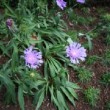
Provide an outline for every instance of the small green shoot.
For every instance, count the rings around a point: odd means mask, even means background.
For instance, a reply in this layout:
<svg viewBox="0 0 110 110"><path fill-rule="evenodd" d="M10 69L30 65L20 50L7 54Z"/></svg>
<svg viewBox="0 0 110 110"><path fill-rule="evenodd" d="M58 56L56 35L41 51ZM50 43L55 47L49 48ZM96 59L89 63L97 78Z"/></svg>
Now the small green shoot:
<svg viewBox="0 0 110 110"><path fill-rule="evenodd" d="M78 76L77 74L79 80L82 82L89 82L91 79L93 75L90 71L84 68L79 68L78 67L77 72Z"/></svg>
<svg viewBox="0 0 110 110"><path fill-rule="evenodd" d="M108 73L104 73L101 77L101 80L100 80L102 84L104 84L106 86L110 85L110 72L106 72Z"/></svg>
<svg viewBox="0 0 110 110"><path fill-rule="evenodd" d="M85 100L93 107L95 107L98 100L99 99L100 89L92 87L87 88L84 92L85 98Z"/></svg>

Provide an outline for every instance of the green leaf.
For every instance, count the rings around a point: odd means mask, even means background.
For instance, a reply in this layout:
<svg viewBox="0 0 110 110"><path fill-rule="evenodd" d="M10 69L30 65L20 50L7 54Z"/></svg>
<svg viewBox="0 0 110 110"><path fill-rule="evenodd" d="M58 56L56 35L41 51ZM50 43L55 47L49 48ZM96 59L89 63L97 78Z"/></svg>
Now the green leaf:
<svg viewBox="0 0 110 110"><path fill-rule="evenodd" d="M40 90L36 92L34 96L34 99L33 104L36 105L38 101L41 91L42 90Z"/></svg>
<svg viewBox="0 0 110 110"><path fill-rule="evenodd" d="M63 60L61 61L68 63L66 64L70 63L69 59L63 56L65 55L58 53L57 54L60 60Z"/></svg>
<svg viewBox="0 0 110 110"><path fill-rule="evenodd" d="M13 82L9 76L10 72L11 72L10 69L7 69L6 65L7 67L8 61L7 64L6 63L0 71L0 83L1 85L6 87L5 99L4 99L7 104L8 104L12 101L14 104L16 102L15 93L15 86Z"/></svg>
<svg viewBox="0 0 110 110"><path fill-rule="evenodd" d="M57 90L57 98L60 105L62 105L62 107L63 107L67 110L68 110L67 103L66 105L65 100L63 94L62 95L61 91Z"/></svg>
<svg viewBox="0 0 110 110"><path fill-rule="evenodd" d="M41 89L39 93L39 97L38 95L39 99L38 97L38 102L35 110L39 110L39 108L41 105L44 99L45 93L45 87Z"/></svg>
<svg viewBox="0 0 110 110"><path fill-rule="evenodd" d="M89 50L92 50L93 46L92 45L92 41L90 40L92 40L89 35L86 35L87 41L88 39Z"/></svg>
<svg viewBox="0 0 110 110"><path fill-rule="evenodd" d="M51 76L54 77L55 75L55 68L51 61L51 58L50 61L48 61L49 68Z"/></svg>
<svg viewBox="0 0 110 110"><path fill-rule="evenodd" d="M16 44L13 44L13 48L12 59L11 65L13 70L15 70L15 69L18 65L18 49Z"/></svg>
<svg viewBox="0 0 110 110"><path fill-rule="evenodd" d="M44 74L47 79L48 77L48 63L46 61L44 64Z"/></svg>
<svg viewBox="0 0 110 110"><path fill-rule="evenodd" d="M41 86L45 84L47 82L44 80L38 80L35 82L31 83L31 88L35 88L38 89L38 86Z"/></svg>
<svg viewBox="0 0 110 110"><path fill-rule="evenodd" d="M6 13L8 12L4 13L8 16L10 16L14 18L17 18L17 16L15 12L4 2L5 7L7 8L10 13Z"/></svg>
<svg viewBox="0 0 110 110"><path fill-rule="evenodd" d="M80 88L77 84L67 81L66 80L66 85L64 86L70 87L74 89L80 89Z"/></svg>
<svg viewBox="0 0 110 110"><path fill-rule="evenodd" d="M25 110L24 107L24 100L23 91L23 87L21 86L19 86L18 91L18 100L21 110Z"/></svg>
<svg viewBox="0 0 110 110"><path fill-rule="evenodd" d="M63 87L61 87L62 92L66 95L70 102L75 106L75 103L73 98L71 94Z"/></svg>
<svg viewBox="0 0 110 110"><path fill-rule="evenodd" d="M8 52L6 47L5 47L3 42L1 40L0 42L0 49L2 50L3 54L7 54L5 55L10 56Z"/></svg>
<svg viewBox="0 0 110 110"><path fill-rule="evenodd" d="M55 91L53 90L53 86L49 88L49 89L51 96L51 101L53 101L56 106L57 106L59 110L62 110L61 106L58 102L58 101L54 95Z"/></svg>
<svg viewBox="0 0 110 110"><path fill-rule="evenodd" d="M55 31L53 33L58 37L62 40L60 41L65 41L64 38L63 36L62 38L62 34L58 31L56 30L52 30Z"/></svg>
<svg viewBox="0 0 110 110"><path fill-rule="evenodd" d="M67 87L68 90L74 98L78 99L78 97L74 89L73 89L69 87Z"/></svg>
<svg viewBox="0 0 110 110"><path fill-rule="evenodd" d="M53 66L55 72L58 73L60 70L62 66L60 63L61 62L59 62L53 58L51 58L51 63Z"/></svg>
<svg viewBox="0 0 110 110"><path fill-rule="evenodd" d="M67 40L69 44L73 43L73 40L70 38L67 39Z"/></svg>

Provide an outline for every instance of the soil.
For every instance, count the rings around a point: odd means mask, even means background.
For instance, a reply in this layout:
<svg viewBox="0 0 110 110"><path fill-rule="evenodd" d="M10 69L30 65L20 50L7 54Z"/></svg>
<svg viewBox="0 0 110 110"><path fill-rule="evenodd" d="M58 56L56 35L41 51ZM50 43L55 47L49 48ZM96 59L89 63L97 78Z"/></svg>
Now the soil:
<svg viewBox="0 0 110 110"><path fill-rule="evenodd" d="M110 101L110 87L106 87L100 83L100 79L102 74L108 70L109 71L110 71L110 67L105 67L101 61L96 61L96 62L89 66L90 69L92 70L93 76L92 80L90 82L86 83L84 83L78 82L77 75L72 69L69 69L70 73L70 80L74 82L78 83L79 86L83 88L81 89L84 90L90 86L92 86L101 90L100 93L100 97L96 105L97 106L93 108L85 101L83 91L78 91L77 93L79 98L78 99L76 102L76 107L73 107L68 101L69 109L70 110L107 110L104 108L107 101ZM88 51L88 56L94 55L103 56L107 47L106 48L105 40L104 36L100 35L99 36L93 39L93 49L90 51ZM3 98L4 92L2 91L0 91L0 110L20 110L18 104L14 105L13 104L9 105L5 105L3 102L4 99ZM41 110L57 110L51 102L49 98L47 97L44 101L40 109ZM35 110L35 108L32 104L32 98L26 96L25 99L25 110ZM91 8L90 11L91 11L91 15L95 16L97 18L95 23L93 24L97 23L97 21L99 18L98 14L95 12L96 10L96 8ZM73 25L69 27L71 28L69 29L83 29L84 31L85 27L85 26L78 25L77 27ZM3 57L1 58L0 59L0 64L3 64L5 58ZM94 26L92 25L93 26L87 26L89 27L85 29L88 31ZM83 40L84 39L81 39L81 43ZM87 66L85 63L85 66L89 67ZM93 13L94 12L94 15Z"/></svg>

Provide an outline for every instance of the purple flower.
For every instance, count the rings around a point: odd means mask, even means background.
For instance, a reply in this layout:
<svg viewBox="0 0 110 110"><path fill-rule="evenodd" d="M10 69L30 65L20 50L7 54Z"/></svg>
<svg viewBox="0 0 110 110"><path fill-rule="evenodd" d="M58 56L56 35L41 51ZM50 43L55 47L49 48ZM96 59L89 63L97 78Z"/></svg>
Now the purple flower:
<svg viewBox="0 0 110 110"><path fill-rule="evenodd" d="M6 24L9 30L13 32L14 32L18 31L17 27L14 22L13 19L7 19L6 22Z"/></svg>
<svg viewBox="0 0 110 110"><path fill-rule="evenodd" d="M71 63L76 64L80 63L79 62L79 60L84 61L85 61L85 57L87 56L86 51L86 49L85 48L80 45L82 44L75 42L73 42L68 46L66 48L67 57L69 57L71 62Z"/></svg>
<svg viewBox="0 0 110 110"><path fill-rule="evenodd" d="M66 2L62 0L56 0L57 5L63 10L66 6Z"/></svg>
<svg viewBox="0 0 110 110"><path fill-rule="evenodd" d="M42 57L42 53L40 52L35 51L37 50L33 50L33 46L30 46L30 47L25 50L24 49L24 54L23 58L25 59L26 66L28 66L30 68L34 68L35 69L39 67L39 65L40 67L43 62Z"/></svg>
<svg viewBox="0 0 110 110"><path fill-rule="evenodd" d="M7 27L10 29L12 27L13 23L13 19L7 19L6 22Z"/></svg>
<svg viewBox="0 0 110 110"><path fill-rule="evenodd" d="M77 0L77 2L82 3L82 4L85 3L85 0Z"/></svg>

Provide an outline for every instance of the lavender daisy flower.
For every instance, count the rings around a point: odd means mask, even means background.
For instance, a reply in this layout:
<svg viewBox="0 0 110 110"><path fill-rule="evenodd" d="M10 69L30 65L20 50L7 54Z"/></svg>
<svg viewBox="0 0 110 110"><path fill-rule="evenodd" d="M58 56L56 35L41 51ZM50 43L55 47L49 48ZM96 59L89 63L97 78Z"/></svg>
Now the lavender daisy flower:
<svg viewBox="0 0 110 110"><path fill-rule="evenodd" d="M80 45L82 44L75 42L73 42L68 46L66 48L67 57L69 57L71 62L71 63L76 64L80 63L79 62L79 60L84 61L85 61L85 57L87 56L86 51L86 49L85 48Z"/></svg>
<svg viewBox="0 0 110 110"><path fill-rule="evenodd" d="M57 5L63 10L66 6L66 2L62 0L56 0Z"/></svg>
<svg viewBox="0 0 110 110"><path fill-rule="evenodd" d="M77 0L77 2L82 3L82 4L85 3L85 0Z"/></svg>
<svg viewBox="0 0 110 110"><path fill-rule="evenodd" d="M24 57L25 61L27 67L35 69L39 67L39 65L40 67L43 62L42 57L42 53L40 52L35 51L37 50L33 50L33 46L30 46L30 47L25 50L24 49L24 54L23 59Z"/></svg>

